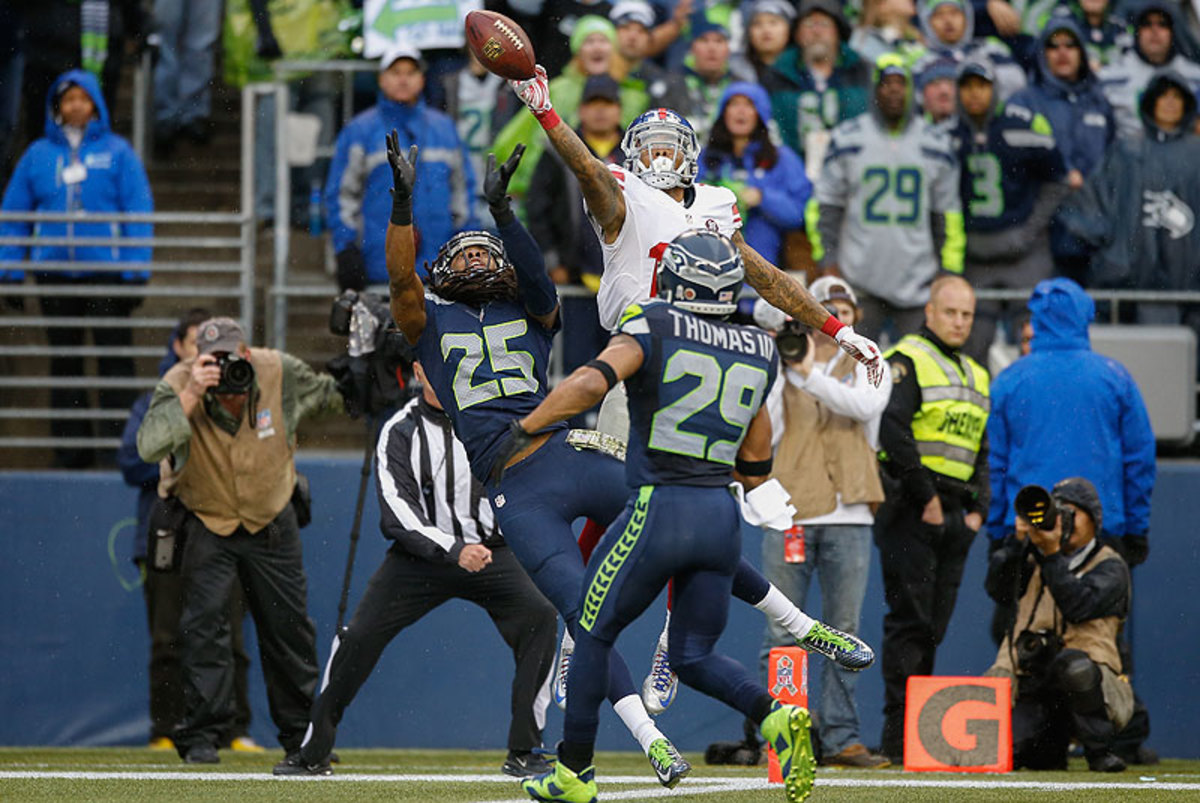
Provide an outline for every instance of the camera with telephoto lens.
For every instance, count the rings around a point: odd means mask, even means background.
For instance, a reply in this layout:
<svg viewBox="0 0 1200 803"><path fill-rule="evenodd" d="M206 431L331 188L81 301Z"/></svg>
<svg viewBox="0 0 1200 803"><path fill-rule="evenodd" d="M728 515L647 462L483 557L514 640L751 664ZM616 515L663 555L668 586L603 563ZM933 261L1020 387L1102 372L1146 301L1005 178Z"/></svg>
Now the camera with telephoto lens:
<svg viewBox="0 0 1200 803"><path fill-rule="evenodd" d="M1048 669L1051 663L1063 648L1064 643L1059 634L1051 630L1025 630L1018 635L1014 643L1018 669L1032 675L1041 675Z"/></svg>
<svg viewBox="0 0 1200 803"><path fill-rule="evenodd" d="M777 349L781 359L785 362L801 362L806 357L809 345L809 336L812 327L793 319L789 319L784 322L775 339Z"/></svg>
<svg viewBox="0 0 1200 803"><path fill-rule="evenodd" d="M1035 485L1027 485L1020 489L1014 500L1014 508L1016 513L1038 529L1047 532L1052 532L1061 517L1062 524L1060 547L1065 545L1073 533L1074 523L1074 511L1057 501L1045 488Z"/></svg>
<svg viewBox="0 0 1200 803"><path fill-rule="evenodd" d="M220 380L212 392L220 394L238 395L248 393L253 386L255 379L255 371L251 361L235 353L223 353L215 355L216 364L220 370Z"/></svg>
<svg viewBox="0 0 1200 803"><path fill-rule="evenodd" d="M388 302L382 297L369 293L347 290L334 300L330 314L330 332L347 338L347 351L328 362L326 368L337 382L349 413L354 419L365 413L373 417L396 408L412 393L404 377L411 376L411 367L414 357L412 347L393 323Z"/></svg>

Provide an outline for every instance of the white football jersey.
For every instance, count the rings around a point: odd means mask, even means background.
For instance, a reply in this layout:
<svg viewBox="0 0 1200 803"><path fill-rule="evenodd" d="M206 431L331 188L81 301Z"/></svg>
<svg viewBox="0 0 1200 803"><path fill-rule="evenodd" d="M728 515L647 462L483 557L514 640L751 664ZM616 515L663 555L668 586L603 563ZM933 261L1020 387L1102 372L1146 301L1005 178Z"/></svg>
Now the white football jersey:
<svg viewBox="0 0 1200 803"><path fill-rule="evenodd" d="M608 330L615 330L621 315L629 305L652 298L655 293L658 260L667 244L684 231L691 229L705 229L731 237L739 230L742 222L734 193L726 188L695 183L690 205L677 202L666 192L649 186L635 175L616 165L609 165L610 170L620 186L625 200L625 219L617 239L611 244L605 243L602 231L594 219L588 216L602 244L604 268L597 297L600 323Z"/></svg>

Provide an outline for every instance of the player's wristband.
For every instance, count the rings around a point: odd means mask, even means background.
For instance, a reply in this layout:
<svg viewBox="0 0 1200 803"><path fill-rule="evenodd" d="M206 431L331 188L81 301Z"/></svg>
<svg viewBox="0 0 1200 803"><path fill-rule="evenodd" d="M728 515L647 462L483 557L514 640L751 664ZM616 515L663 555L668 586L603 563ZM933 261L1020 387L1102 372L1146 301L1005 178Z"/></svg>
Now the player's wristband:
<svg viewBox="0 0 1200 803"><path fill-rule="evenodd" d="M412 211L413 205L411 196L403 199L393 190L393 202L390 220L393 225L402 226L407 226L412 225L413 219Z"/></svg>
<svg viewBox="0 0 1200 803"><path fill-rule="evenodd" d="M825 321L820 330L825 334L831 337L836 337L836 334L845 326L835 315L830 315Z"/></svg>
<svg viewBox="0 0 1200 803"><path fill-rule="evenodd" d="M735 468L738 473L748 477L766 476L770 474L772 469L773 459L769 458L759 461L749 461L739 458L735 458Z"/></svg>
<svg viewBox="0 0 1200 803"><path fill-rule="evenodd" d="M544 130L548 131L556 127L562 120L553 107L552 107L543 112L535 112L534 116Z"/></svg>

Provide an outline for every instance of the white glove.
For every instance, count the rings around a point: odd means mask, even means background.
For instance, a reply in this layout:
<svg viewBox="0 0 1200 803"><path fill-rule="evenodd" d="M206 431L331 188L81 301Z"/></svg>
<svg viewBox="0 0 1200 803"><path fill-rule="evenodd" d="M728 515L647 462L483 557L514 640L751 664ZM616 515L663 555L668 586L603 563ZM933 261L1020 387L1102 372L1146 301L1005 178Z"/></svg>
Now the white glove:
<svg viewBox="0 0 1200 803"><path fill-rule="evenodd" d="M835 339L842 350L858 361L867 366L867 376L873 387L879 387L883 375L882 358L879 348L875 342L870 339L855 332L851 326L844 326L835 334Z"/></svg>
<svg viewBox="0 0 1200 803"><path fill-rule="evenodd" d="M523 80L509 80L509 84L520 99L535 116L540 118L553 110L549 90L547 73L541 65L535 65L535 77Z"/></svg>

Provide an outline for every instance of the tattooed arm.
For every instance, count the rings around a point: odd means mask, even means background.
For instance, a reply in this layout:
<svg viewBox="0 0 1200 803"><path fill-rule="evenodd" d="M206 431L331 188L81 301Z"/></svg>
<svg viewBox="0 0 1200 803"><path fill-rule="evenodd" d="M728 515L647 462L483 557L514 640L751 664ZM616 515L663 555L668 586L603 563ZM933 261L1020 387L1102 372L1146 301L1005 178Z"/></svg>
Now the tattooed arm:
<svg viewBox="0 0 1200 803"><path fill-rule="evenodd" d="M733 234L733 241L738 247L744 262L747 282L768 302L797 320L819 330L830 316L829 311L822 305L795 279L769 262L747 243L740 232Z"/></svg>
<svg viewBox="0 0 1200 803"><path fill-rule="evenodd" d="M807 292L800 283L766 260L747 244L739 231L732 237L742 256L748 282L769 303L800 321L834 338L844 351L866 366L868 379L877 388L882 378L882 358L878 347L872 340L854 332L852 327L844 326Z"/></svg>
<svg viewBox="0 0 1200 803"><path fill-rule="evenodd" d="M534 77L523 81L509 80L510 86L542 126L555 149L577 178L589 212L601 227L606 242L613 243L620 232L624 222L626 210L623 195L617 181L604 164L593 156L569 125L565 124L553 109L545 70L538 64Z"/></svg>

